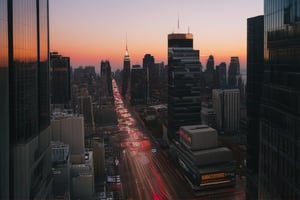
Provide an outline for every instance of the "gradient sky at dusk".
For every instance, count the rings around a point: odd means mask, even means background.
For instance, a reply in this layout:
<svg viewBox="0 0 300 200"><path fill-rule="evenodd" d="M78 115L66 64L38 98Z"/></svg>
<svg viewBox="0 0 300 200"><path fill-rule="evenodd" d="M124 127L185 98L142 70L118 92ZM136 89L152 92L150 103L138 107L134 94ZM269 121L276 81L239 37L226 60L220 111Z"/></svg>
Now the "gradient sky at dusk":
<svg viewBox="0 0 300 200"><path fill-rule="evenodd" d="M190 31L194 36L194 49L200 49L200 59L203 65L206 66L207 58L210 54L214 55L216 65L223 61L229 64L230 56L240 56L241 67L246 67L246 56L247 18L263 14L263 0L190 0L186 1L180 0L80 0L50 0L50 51L57 51L64 56L70 56L73 67L92 65L99 69L100 61L108 59L113 69L122 68L126 42L126 35L127 33L128 48L131 59L131 64L142 64L143 54L150 53L155 57L155 61L158 62L164 61L167 65L167 34L174 32L188 32L188 26ZM179 17L179 30L177 27L178 15Z"/></svg>

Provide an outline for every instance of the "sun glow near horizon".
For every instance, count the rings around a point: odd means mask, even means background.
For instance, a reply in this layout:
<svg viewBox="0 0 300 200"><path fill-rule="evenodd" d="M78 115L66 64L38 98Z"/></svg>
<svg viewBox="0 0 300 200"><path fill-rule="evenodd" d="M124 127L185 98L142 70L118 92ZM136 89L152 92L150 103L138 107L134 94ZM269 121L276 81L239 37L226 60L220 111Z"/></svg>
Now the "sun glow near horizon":
<svg viewBox="0 0 300 200"><path fill-rule="evenodd" d="M239 56L242 69L246 67L246 40L247 18L255 16L263 13L263 0L257 0L250 1L240 0L235 0L225 3L218 0L204 1L192 0L184 4L179 0L175 0L171 3L154 0L150 2L134 0L130 3L119 0L114 0L113 2L92 0L85 1L75 0L66 0L62 1L50 1L50 51L56 51L65 56L69 56L73 67L92 65L99 69L101 60L109 60L113 69L122 68L126 45L126 33L127 35L128 49L131 60L131 64L138 64L142 65L142 60L145 54L149 53L154 56L156 62L163 62L167 65L167 34L174 32L189 32L193 34L194 42L194 49L200 50L200 60L205 70L208 55L213 55L215 60L215 66L224 61L229 66L230 56ZM180 30L177 26L178 12L180 16Z"/></svg>

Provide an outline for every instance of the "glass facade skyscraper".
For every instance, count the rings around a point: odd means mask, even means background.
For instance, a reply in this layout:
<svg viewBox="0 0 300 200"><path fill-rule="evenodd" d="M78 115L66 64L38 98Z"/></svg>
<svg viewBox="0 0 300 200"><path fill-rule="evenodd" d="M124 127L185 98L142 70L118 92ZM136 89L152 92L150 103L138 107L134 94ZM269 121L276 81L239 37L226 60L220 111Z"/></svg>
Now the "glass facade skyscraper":
<svg viewBox="0 0 300 200"><path fill-rule="evenodd" d="M259 170L259 199L300 199L300 2L295 0L265 0L264 7L264 56L265 64L260 117L260 147Z"/></svg>
<svg viewBox="0 0 300 200"><path fill-rule="evenodd" d="M10 87L10 111L11 116L10 137L12 143L24 142L34 136L38 135L39 127L38 105L38 41L37 10L36 6L37 2L36 0L22 1L24 0L15 0L11 2L12 6L11 14L12 16L11 26L12 36L9 47L11 52L9 65L10 77L9 83ZM22 8L26 7L26 9Z"/></svg>
<svg viewBox="0 0 300 200"><path fill-rule="evenodd" d="M258 175L259 141L259 118L260 102L262 87L264 64L264 16L262 15L247 19L247 111L248 123L247 146L247 199L252 200L258 199Z"/></svg>
<svg viewBox="0 0 300 200"><path fill-rule="evenodd" d="M1 163L0 199L28 199L41 198L45 197L49 194L51 182L50 148L50 133L49 129L50 121L49 88L49 49L48 0L14 0L8 1L4 0L0 2L0 77L0 91L1 95L0 106L0 130L1 152L2 156Z"/></svg>
<svg viewBox="0 0 300 200"><path fill-rule="evenodd" d="M65 57L60 55L56 52L51 52L50 55L51 75L51 104L57 104L66 105L70 102L71 98L71 84L70 75L71 71L70 66L70 57Z"/></svg>
<svg viewBox="0 0 300 200"><path fill-rule="evenodd" d="M146 87L147 89L146 75L146 70L145 68L141 68L140 65L133 65L131 71L131 92L130 90L131 97L130 101L132 105L142 105L146 104L147 100Z"/></svg>
<svg viewBox="0 0 300 200"><path fill-rule="evenodd" d="M145 54L143 60L143 69L145 70L146 76L146 91L147 103L150 103L151 100L154 95L153 95L155 87L155 85L157 89L158 77L158 70L155 70L155 61L154 57L150 54Z"/></svg>
<svg viewBox="0 0 300 200"><path fill-rule="evenodd" d="M228 86L231 88L236 88L238 85L238 79L240 75L240 68L239 57L231 57L231 59L228 70Z"/></svg>
<svg viewBox="0 0 300 200"><path fill-rule="evenodd" d="M106 89L107 95L112 96L113 94L112 83L111 72L111 68L110 63L107 59L106 61L101 61L100 69L101 79L104 82L101 84L107 85L104 87L108 88Z"/></svg>
<svg viewBox="0 0 300 200"><path fill-rule="evenodd" d="M50 125L50 114L49 83L49 36L48 13L48 0L37 0L38 11L37 9L38 15L37 19L38 21L38 76L39 110L39 130L42 131Z"/></svg>
<svg viewBox="0 0 300 200"><path fill-rule="evenodd" d="M210 55L207 61L206 68L205 73L204 71L205 82L205 86L211 90L211 89L216 87L215 82L215 72L214 68L215 64L214 63L214 59L213 55Z"/></svg>
<svg viewBox="0 0 300 200"><path fill-rule="evenodd" d="M200 116L201 114L200 86L201 66L199 59L199 50L193 50L193 35L189 33L185 34L177 33L179 34L169 34L168 37L168 132L169 138L179 139L178 131L180 126L200 124L201 122Z"/></svg>
<svg viewBox="0 0 300 200"><path fill-rule="evenodd" d="M8 66L9 61L8 52L8 15L7 8L8 4L7 0L1 0L0 3L0 92L1 96L0 101L0 150L1 154L0 167L0 199L9 199L9 105L9 87L8 83L9 79Z"/></svg>
<svg viewBox="0 0 300 200"><path fill-rule="evenodd" d="M224 62L220 63L220 64L216 66L215 74L216 78L215 77L216 81L216 84L215 84L217 88L219 88L224 89L227 85L226 75L227 73L226 68L226 64L227 63Z"/></svg>

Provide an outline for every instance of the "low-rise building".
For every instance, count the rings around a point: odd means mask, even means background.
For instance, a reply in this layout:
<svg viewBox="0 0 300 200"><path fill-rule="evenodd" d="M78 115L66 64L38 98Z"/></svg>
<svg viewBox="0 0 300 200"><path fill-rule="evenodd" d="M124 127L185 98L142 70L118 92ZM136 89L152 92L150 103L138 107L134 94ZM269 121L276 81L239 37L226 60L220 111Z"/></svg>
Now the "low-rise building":
<svg viewBox="0 0 300 200"><path fill-rule="evenodd" d="M53 186L53 197L55 198L60 197L64 197L64 199L70 199L70 166L69 145L59 141L52 141L51 143L52 159L52 166Z"/></svg>
<svg viewBox="0 0 300 200"><path fill-rule="evenodd" d="M94 152L90 151L85 153L85 162L81 164L72 164L71 169L71 195L72 199L90 199L93 197L94 193L94 174L93 157L93 153Z"/></svg>
<svg viewBox="0 0 300 200"><path fill-rule="evenodd" d="M211 189L228 186L235 186L235 177L236 167L231 150L225 147L220 147L218 144L218 135L216 130L206 125L192 125L190 126L181 126L179 133L179 142L175 142L171 149L176 155L175 161L177 161L181 171L191 186L196 191L200 191L204 189Z"/></svg>

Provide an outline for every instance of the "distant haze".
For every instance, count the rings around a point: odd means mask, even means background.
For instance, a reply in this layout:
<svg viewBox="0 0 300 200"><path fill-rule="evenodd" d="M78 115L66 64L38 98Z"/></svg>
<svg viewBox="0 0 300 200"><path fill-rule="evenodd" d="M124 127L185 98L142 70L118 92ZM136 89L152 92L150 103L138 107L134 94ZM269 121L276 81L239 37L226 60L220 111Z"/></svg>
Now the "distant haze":
<svg viewBox="0 0 300 200"><path fill-rule="evenodd" d="M50 51L57 51L62 55L71 57L71 65L74 67L90 65L100 68L100 60L109 60L113 68L122 68L127 34L128 49L131 60L131 64L141 64L144 54L149 53L154 56L156 62L163 62L167 65L167 34L174 32L186 32L190 31L194 36L194 48L200 50L200 57L202 65L206 67L207 57L210 55L214 55L216 65L225 60L228 66L231 56L239 56L241 64L241 68L245 68L246 64L246 50L247 18L263 14L263 0L191 0L187 1L177 0L168 1L154 0L149 1L133 0L126 1L122 0L50 0Z"/></svg>

